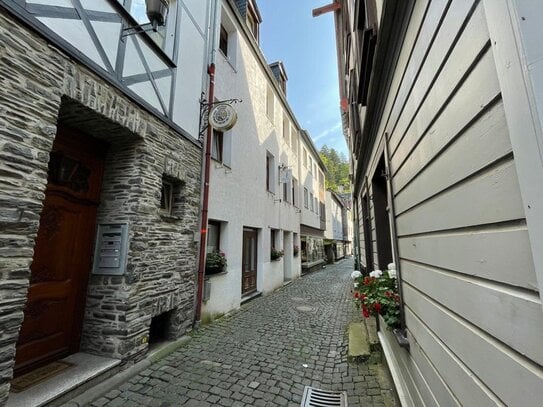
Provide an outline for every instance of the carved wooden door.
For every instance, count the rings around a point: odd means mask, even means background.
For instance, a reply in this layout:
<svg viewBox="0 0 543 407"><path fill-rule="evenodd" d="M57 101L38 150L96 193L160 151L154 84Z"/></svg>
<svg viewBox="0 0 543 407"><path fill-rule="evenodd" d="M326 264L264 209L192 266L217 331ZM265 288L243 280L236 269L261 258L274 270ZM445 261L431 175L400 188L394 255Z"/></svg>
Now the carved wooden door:
<svg viewBox="0 0 543 407"><path fill-rule="evenodd" d="M257 234L256 230L244 228L243 233L243 247L242 260L243 264L242 273L242 295L248 294L252 292L256 291L257 261Z"/></svg>
<svg viewBox="0 0 543 407"><path fill-rule="evenodd" d="M79 347L87 284L89 275L95 230L96 212L99 201L103 167L104 145L97 140L59 129L50 158L47 188L35 246L24 318L17 345L15 373L20 374L39 366L77 351Z"/></svg>

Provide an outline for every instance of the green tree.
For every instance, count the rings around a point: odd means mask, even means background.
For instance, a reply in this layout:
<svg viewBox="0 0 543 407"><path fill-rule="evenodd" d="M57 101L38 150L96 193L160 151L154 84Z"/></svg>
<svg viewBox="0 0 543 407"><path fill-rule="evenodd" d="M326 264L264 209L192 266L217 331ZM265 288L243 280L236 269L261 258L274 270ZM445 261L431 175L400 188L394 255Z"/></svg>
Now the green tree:
<svg viewBox="0 0 543 407"><path fill-rule="evenodd" d="M349 170L349 162L343 153L338 153L334 148L330 148L326 145L323 145L320 150L319 154L321 158L328 170L328 175L326 179L326 187L336 192L339 192L339 187L342 186L344 192L350 191Z"/></svg>

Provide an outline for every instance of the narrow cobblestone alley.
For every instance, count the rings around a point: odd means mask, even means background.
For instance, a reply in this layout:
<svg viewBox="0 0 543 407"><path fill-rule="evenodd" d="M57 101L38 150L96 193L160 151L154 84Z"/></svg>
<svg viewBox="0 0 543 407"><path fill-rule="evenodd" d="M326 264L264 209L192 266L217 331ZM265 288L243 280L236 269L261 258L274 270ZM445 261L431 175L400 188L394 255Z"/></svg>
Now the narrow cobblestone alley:
<svg viewBox="0 0 543 407"><path fill-rule="evenodd" d="M245 305L238 311L200 329L188 344L134 377L130 381L95 401L93 406L215 406L300 406L305 385L331 390L347 390L349 406L381 406L385 405L379 380L379 365L347 363L347 349L346 328L355 315L349 293L352 260L345 260L337 264L304 277L268 296L255 299Z"/></svg>

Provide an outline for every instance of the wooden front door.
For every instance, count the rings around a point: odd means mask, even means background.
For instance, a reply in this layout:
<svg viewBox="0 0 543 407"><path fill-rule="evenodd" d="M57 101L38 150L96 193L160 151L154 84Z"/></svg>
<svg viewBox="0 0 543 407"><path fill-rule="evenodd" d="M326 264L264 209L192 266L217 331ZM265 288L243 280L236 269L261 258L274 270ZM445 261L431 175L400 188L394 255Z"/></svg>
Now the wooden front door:
<svg viewBox="0 0 543 407"><path fill-rule="evenodd" d="M96 214L100 194L103 166L104 145L97 140L59 129L50 157L47 188L35 246L24 318L17 345L15 373L20 374L39 366L77 351L79 347L87 284L89 275L95 230Z"/></svg>
<svg viewBox="0 0 543 407"><path fill-rule="evenodd" d="M243 249L242 258L243 262L242 273L242 296L250 293L256 291L257 263L257 230L244 228L243 233Z"/></svg>

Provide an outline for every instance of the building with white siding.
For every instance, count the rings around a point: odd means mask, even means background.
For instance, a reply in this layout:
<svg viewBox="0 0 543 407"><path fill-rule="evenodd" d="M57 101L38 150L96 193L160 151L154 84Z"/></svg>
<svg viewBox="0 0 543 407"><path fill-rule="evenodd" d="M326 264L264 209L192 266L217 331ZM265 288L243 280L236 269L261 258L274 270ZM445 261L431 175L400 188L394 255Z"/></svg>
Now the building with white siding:
<svg viewBox="0 0 543 407"><path fill-rule="evenodd" d="M256 295L269 293L287 282L300 276L300 208L302 204L300 193L299 157L301 150L300 127L286 100L287 76L285 68L280 61L269 66L259 48L258 35L261 19L256 1L237 1L223 0L219 25L220 35L216 60L216 100L243 99L235 107L238 117L236 125L225 133L214 132L210 186L208 253L218 250L222 251L227 259L227 266L220 273L206 274L206 293L203 306L204 319L209 319L239 307L242 302ZM284 252L282 256L274 258L272 251Z"/></svg>
<svg viewBox="0 0 543 407"><path fill-rule="evenodd" d="M484 406L488 405L539 406L543 397L543 311L540 293L543 288L543 135L542 131L543 57L540 25L543 3L523 0L468 0L440 1L342 0L335 14L336 21L344 131L351 151L355 221L359 238L357 252L362 269L366 272L396 263L401 300L402 328L393 332L381 324L379 338L403 406L443 405Z"/></svg>

